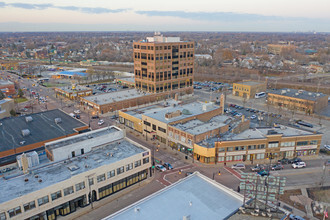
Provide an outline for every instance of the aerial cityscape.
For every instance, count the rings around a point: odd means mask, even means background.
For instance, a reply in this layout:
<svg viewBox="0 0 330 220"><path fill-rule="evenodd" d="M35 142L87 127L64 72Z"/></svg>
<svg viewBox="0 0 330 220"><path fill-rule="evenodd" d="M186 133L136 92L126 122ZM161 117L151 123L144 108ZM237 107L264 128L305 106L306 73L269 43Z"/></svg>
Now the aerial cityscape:
<svg viewBox="0 0 330 220"><path fill-rule="evenodd" d="M330 206L330 20L329 12L330 2L319 0L312 2L294 0L290 1L250 1L214 2L210 0L200 3L183 0L179 2L170 0L163 5L146 0L110 3L106 1L53 1L23 0L15 2L4 0L0 5L0 220L16 219L41 220L70 219L84 220L95 219L165 219L228 219L232 220L251 219L327 219Z"/></svg>

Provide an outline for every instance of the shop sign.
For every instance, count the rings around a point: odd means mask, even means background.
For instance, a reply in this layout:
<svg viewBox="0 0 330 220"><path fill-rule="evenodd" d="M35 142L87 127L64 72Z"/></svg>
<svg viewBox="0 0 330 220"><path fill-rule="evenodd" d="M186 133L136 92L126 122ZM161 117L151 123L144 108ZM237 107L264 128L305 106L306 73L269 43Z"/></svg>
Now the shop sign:
<svg viewBox="0 0 330 220"><path fill-rule="evenodd" d="M245 155L246 153L246 151L237 151L233 152L227 152L226 154L227 156L240 155Z"/></svg>
<svg viewBox="0 0 330 220"><path fill-rule="evenodd" d="M248 154L252 154L265 153L265 149L260 149L258 150L250 150L249 149Z"/></svg>
<svg viewBox="0 0 330 220"><path fill-rule="evenodd" d="M282 147L284 148L280 148L281 153L283 151L294 151L294 147Z"/></svg>
<svg viewBox="0 0 330 220"><path fill-rule="evenodd" d="M297 145L296 150L301 150L316 149L317 147L317 145L312 145L308 146L298 146Z"/></svg>

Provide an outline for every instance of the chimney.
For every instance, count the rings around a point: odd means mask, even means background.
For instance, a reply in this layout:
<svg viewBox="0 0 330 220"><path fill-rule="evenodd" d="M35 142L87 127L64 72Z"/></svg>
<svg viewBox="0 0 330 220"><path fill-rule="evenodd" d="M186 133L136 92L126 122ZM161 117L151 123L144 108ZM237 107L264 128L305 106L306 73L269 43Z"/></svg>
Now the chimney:
<svg viewBox="0 0 330 220"><path fill-rule="evenodd" d="M23 153L21 159L23 172L26 173L24 174L28 173L28 167L29 169L28 161L27 157L25 153Z"/></svg>
<svg viewBox="0 0 330 220"><path fill-rule="evenodd" d="M245 120L245 116L246 115L242 114L242 124Z"/></svg>
<svg viewBox="0 0 330 220"><path fill-rule="evenodd" d="M220 97L220 103L221 113L223 116L224 112L224 108L225 100L223 92Z"/></svg>

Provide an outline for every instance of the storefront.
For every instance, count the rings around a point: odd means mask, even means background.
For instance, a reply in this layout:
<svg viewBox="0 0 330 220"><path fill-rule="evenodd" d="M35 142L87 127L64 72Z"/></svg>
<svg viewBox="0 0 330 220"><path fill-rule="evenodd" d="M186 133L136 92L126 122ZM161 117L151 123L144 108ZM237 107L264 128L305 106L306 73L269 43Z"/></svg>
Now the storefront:
<svg viewBox="0 0 330 220"><path fill-rule="evenodd" d="M316 155L317 149L317 145L310 145L308 146L297 146L296 149L296 155L299 156L311 156Z"/></svg>
<svg viewBox="0 0 330 220"><path fill-rule="evenodd" d="M294 157L294 147L281 147L280 150L280 155L279 153L280 158L290 158Z"/></svg>
<svg viewBox="0 0 330 220"><path fill-rule="evenodd" d="M256 150L249 150L247 153L246 161L247 159L247 161L251 161L253 163L254 160L261 160L265 159L265 151L266 153L265 149L260 149Z"/></svg>
<svg viewBox="0 0 330 220"><path fill-rule="evenodd" d="M244 158L245 160L246 156L246 151L236 151L234 152L226 152L225 162L238 161L243 161Z"/></svg>

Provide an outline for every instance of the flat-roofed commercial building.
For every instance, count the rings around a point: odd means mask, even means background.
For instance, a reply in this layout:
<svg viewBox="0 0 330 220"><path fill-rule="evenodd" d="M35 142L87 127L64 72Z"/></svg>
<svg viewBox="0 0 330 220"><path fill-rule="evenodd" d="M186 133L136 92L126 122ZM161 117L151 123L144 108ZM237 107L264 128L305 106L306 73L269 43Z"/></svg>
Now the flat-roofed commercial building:
<svg viewBox="0 0 330 220"><path fill-rule="evenodd" d="M39 151L43 151L43 147L45 143L51 141L79 134L88 130L88 125L70 116L59 109L52 110L18 117L1 119L0 134L0 165L11 163L16 161L16 156L21 153L35 150Z"/></svg>
<svg viewBox="0 0 330 220"><path fill-rule="evenodd" d="M223 135L219 138L210 138L194 145L194 158L203 163L222 163L236 161L248 161L252 163L254 161L261 161L267 158L279 159L284 158L291 158L296 156L303 157L318 155L322 138L322 134L284 126L280 126L280 127L248 129L237 134L235 133L228 133Z"/></svg>
<svg viewBox="0 0 330 220"><path fill-rule="evenodd" d="M194 58L194 42L181 41L179 37L164 37L159 34L153 37L148 37L144 40L133 43L134 75L135 73L135 88L152 93L160 93L169 91L173 91L181 93L192 93L193 89Z"/></svg>
<svg viewBox="0 0 330 220"><path fill-rule="evenodd" d="M229 125L237 119L224 115L217 115L207 121L202 121L198 119L194 119L181 123L174 124L168 125L168 137L169 145L173 148L177 149L182 152L189 153L193 156L193 149L194 143L198 143L206 139L213 137L218 137L229 130Z"/></svg>
<svg viewBox="0 0 330 220"><path fill-rule="evenodd" d="M13 82L9 81L0 80L0 90L7 96L16 94L15 86Z"/></svg>
<svg viewBox="0 0 330 220"><path fill-rule="evenodd" d="M301 90L292 89L288 89L284 88L285 89L275 90L268 93L267 102L272 105L279 106L288 109L292 111L300 111L311 114L320 111L328 106L328 98L329 96L322 93L318 93Z"/></svg>
<svg viewBox="0 0 330 220"><path fill-rule="evenodd" d="M52 156L53 161L48 163L42 163L37 166L26 169L23 164L23 171L16 171L15 175L10 175L0 179L0 215L1 219L55 219L59 216L64 216L70 214L80 207L84 207L96 201L115 194L137 183L146 179L148 175L148 170L151 166L150 154L150 150L126 138L124 132L118 128L114 127L110 127L91 132L90 136L83 134L60 141L47 144L48 149ZM75 155L71 155L71 152L80 152ZM70 154L68 156L62 151L66 151ZM91 138L95 141L90 142ZM84 152L80 151L84 148Z"/></svg>
<svg viewBox="0 0 330 220"><path fill-rule="evenodd" d="M159 93L155 94L139 91L135 89L126 90L120 91L91 96L86 97L82 97L80 101L82 105L87 106L102 114L109 112L113 112L119 110L130 108L147 104L152 103L158 102L174 95L169 92Z"/></svg>
<svg viewBox="0 0 330 220"><path fill-rule="evenodd" d="M184 123L193 119L198 119L202 121L208 121L213 117L222 113L220 106L210 103L195 102L183 105L178 105L174 107L158 110L150 111L142 115L143 134L150 138L156 139L165 144L169 144L168 139L168 125L180 123Z"/></svg>
<svg viewBox="0 0 330 220"><path fill-rule="evenodd" d="M10 117L11 116L10 112L12 109L13 111L15 107L14 104L14 100L12 99L6 98L1 100L0 101L0 119L7 117Z"/></svg>
<svg viewBox="0 0 330 220"><path fill-rule="evenodd" d="M234 96L238 96L244 98L250 99L255 97L256 93L262 92L266 92L267 83L265 82L247 81L243 82L233 83L233 94Z"/></svg>
<svg viewBox="0 0 330 220"><path fill-rule="evenodd" d="M122 109L124 110L120 110L118 115L119 117L119 122L132 129L141 133L143 133L143 128L142 123L143 125L142 119L142 115L145 114L166 109L170 109L179 104L181 103L177 101L172 99L170 99L163 102L157 104L151 105L145 107L128 110Z"/></svg>
<svg viewBox="0 0 330 220"><path fill-rule="evenodd" d="M89 96L93 94L93 90L92 89L85 86L77 85L73 85L71 86L56 88L54 89L56 96L61 96L70 99L79 99L79 97Z"/></svg>
<svg viewBox="0 0 330 220"><path fill-rule="evenodd" d="M148 219L227 219L238 211L239 207L243 206L243 196L231 189L214 181L199 173L195 172L187 177L127 207L103 219L104 220Z"/></svg>

